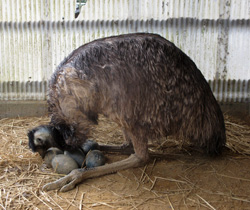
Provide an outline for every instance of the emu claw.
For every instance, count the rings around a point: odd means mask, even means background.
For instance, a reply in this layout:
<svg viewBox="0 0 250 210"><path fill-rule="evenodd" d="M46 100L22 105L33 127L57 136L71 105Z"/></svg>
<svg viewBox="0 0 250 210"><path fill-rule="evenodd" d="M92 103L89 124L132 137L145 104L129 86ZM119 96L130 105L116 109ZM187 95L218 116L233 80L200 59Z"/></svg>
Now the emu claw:
<svg viewBox="0 0 250 210"><path fill-rule="evenodd" d="M65 192L74 189L76 185L80 183L82 180L82 175L84 172L84 170L82 169L76 169L72 171L68 175L62 178L51 183L49 183L43 186L42 190L47 191L55 190L56 189L60 189L60 192Z"/></svg>
<svg viewBox="0 0 250 210"><path fill-rule="evenodd" d="M77 184L81 183L85 179L97 177L116 172L120 170L124 170L133 167L137 167L141 165L146 160L147 152L144 159L138 158L136 154L132 154L127 158L123 160L109 164L104 164L106 165L96 167L96 168L87 169L81 168L83 169L77 169L73 170L70 174L54 182L48 184L43 187L43 190L46 191L57 189L60 189L61 192L65 192L73 189Z"/></svg>

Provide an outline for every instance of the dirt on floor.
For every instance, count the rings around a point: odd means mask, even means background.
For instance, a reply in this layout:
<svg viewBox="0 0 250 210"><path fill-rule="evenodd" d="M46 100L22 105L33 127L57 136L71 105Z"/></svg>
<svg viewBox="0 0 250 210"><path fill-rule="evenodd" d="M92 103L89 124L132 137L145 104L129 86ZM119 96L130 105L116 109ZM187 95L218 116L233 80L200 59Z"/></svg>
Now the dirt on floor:
<svg viewBox="0 0 250 210"><path fill-rule="evenodd" d="M62 209L66 210L85 209L147 209L151 210L162 209L250 209L250 156L245 153L239 153L227 148L220 157L214 158L208 157L188 147L184 147L172 140L150 143L151 161L144 167L130 169L97 178L86 180L71 191L64 193L55 190L48 192L42 191L42 186L61 177L50 169L46 168L38 154L32 153L28 147L27 130L39 125L45 124L50 120L46 117L40 118L26 118L0 119L0 140L1 144L0 153L0 209ZM98 142L110 144L118 144L122 142L122 136L118 126L101 117L99 125L93 130L93 139ZM108 163L123 159L129 156L116 154L105 154L108 159ZM250 126L243 124L238 124L234 121L230 121L229 125L235 125L235 128L250 130ZM240 135L227 137L234 138L236 142L241 140ZM250 139L250 134L245 134L244 139ZM250 148L244 147L244 151L250 151Z"/></svg>

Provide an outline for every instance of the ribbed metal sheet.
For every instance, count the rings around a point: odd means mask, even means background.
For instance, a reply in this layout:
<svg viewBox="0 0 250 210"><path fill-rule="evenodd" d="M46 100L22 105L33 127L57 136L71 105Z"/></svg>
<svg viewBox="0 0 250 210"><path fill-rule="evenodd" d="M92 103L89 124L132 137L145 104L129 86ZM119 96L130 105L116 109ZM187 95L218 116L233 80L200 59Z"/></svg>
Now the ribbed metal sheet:
<svg viewBox="0 0 250 210"><path fill-rule="evenodd" d="M74 20L75 1L71 0L0 0L0 47L1 51L0 62L0 100L44 100L46 97L47 81L55 68L66 55L79 46L97 38L125 33L140 32L149 32L158 33L173 42L192 58L209 82L215 95L219 101L249 101L250 95L250 0L142 0L88 0L86 5L82 7L79 17Z"/></svg>

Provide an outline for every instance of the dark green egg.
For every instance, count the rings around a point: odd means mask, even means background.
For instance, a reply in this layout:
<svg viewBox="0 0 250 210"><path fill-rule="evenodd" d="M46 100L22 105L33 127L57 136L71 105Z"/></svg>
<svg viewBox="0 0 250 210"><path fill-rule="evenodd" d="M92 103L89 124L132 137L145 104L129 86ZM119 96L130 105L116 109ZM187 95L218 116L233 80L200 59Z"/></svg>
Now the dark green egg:
<svg viewBox="0 0 250 210"><path fill-rule="evenodd" d="M86 166L87 168L91 168L101 166L105 164L106 159L102 152L98 150L91 150L91 152L90 150L86 156Z"/></svg>

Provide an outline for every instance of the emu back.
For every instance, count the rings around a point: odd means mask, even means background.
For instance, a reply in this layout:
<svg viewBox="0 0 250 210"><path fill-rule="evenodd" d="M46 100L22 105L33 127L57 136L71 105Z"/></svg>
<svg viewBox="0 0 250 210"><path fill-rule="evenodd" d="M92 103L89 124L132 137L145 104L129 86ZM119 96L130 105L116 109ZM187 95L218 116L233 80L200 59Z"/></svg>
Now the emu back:
<svg viewBox="0 0 250 210"><path fill-rule="evenodd" d="M129 34L99 39L84 45L73 51L57 68L51 79L49 89L49 110L51 117L51 123L62 133L68 144L76 145L85 141L88 135L89 125L98 121L98 114L103 114L120 125L126 131L138 137L138 145L147 144L147 139L162 136L174 135L180 139L189 140L211 154L219 154L226 141L224 119L220 108L208 84L200 71L189 57L172 43L158 35L152 34ZM135 151L141 149L135 147Z"/></svg>

